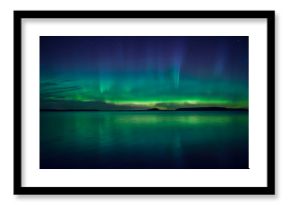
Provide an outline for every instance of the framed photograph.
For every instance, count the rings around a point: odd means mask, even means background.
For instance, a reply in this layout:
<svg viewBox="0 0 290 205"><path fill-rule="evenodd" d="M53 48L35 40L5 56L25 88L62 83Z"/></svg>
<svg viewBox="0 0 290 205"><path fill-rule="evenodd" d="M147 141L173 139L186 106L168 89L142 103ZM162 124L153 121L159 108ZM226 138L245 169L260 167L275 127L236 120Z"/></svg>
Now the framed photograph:
<svg viewBox="0 0 290 205"><path fill-rule="evenodd" d="M275 128L274 60L275 46L274 11L14 11L14 194L274 194L275 181L274 142Z"/></svg>

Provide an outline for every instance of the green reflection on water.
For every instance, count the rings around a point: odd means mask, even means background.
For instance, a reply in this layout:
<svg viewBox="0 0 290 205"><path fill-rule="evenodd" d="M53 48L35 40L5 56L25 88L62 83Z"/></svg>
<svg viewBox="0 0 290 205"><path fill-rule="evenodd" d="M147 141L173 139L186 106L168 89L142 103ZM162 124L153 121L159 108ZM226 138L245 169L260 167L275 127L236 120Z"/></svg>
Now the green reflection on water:
<svg viewBox="0 0 290 205"><path fill-rule="evenodd" d="M51 112L41 112L41 168L248 168L248 114L241 112Z"/></svg>

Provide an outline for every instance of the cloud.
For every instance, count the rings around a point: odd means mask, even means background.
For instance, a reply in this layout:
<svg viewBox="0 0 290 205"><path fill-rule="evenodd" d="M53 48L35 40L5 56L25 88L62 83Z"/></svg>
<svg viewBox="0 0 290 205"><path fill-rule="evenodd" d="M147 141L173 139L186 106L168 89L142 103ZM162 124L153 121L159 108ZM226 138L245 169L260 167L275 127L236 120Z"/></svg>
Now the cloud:
<svg viewBox="0 0 290 205"><path fill-rule="evenodd" d="M42 99L40 105L41 103L41 109L82 109L87 110L91 109L98 110L130 110L147 109L147 107L135 105L117 105L112 103L108 103L103 101L92 101L88 102L69 100L64 100L60 99L52 100Z"/></svg>
<svg viewBox="0 0 290 205"><path fill-rule="evenodd" d="M62 87L52 88L47 90L43 90L42 88L41 92L41 95L50 95L62 93L74 91L82 89L81 88L81 86L71 86L67 87Z"/></svg>
<svg viewBox="0 0 290 205"><path fill-rule="evenodd" d="M82 88L78 85L74 85L71 80L62 80L60 81L49 81L41 82L40 85L40 95L42 100L45 99L54 98L58 98L60 99L70 95L75 92L79 92Z"/></svg>

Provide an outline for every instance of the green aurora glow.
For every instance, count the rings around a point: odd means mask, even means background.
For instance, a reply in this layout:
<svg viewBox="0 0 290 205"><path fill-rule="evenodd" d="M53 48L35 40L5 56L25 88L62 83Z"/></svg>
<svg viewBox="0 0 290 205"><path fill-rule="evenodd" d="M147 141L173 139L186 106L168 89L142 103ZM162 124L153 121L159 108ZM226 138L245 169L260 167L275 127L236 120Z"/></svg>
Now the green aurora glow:
<svg viewBox="0 0 290 205"><path fill-rule="evenodd" d="M183 107L194 107L217 106L235 108L248 108L248 37L40 37L41 54L40 63L41 76L40 91L41 109L85 109L108 110L129 110L155 108L167 110L172 110Z"/></svg>

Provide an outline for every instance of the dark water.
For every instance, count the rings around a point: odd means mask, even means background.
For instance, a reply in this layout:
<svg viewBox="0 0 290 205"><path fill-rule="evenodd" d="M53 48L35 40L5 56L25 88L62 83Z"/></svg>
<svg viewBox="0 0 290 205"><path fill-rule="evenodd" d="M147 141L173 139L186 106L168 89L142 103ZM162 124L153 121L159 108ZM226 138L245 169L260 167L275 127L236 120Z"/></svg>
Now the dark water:
<svg viewBox="0 0 290 205"><path fill-rule="evenodd" d="M40 147L40 168L47 169L62 169L66 168L75 169L105 168L106 169L114 168L119 169L152 169L156 168L163 169L180 169L235 168L243 169L248 168L248 112L143 112L41 112Z"/></svg>

